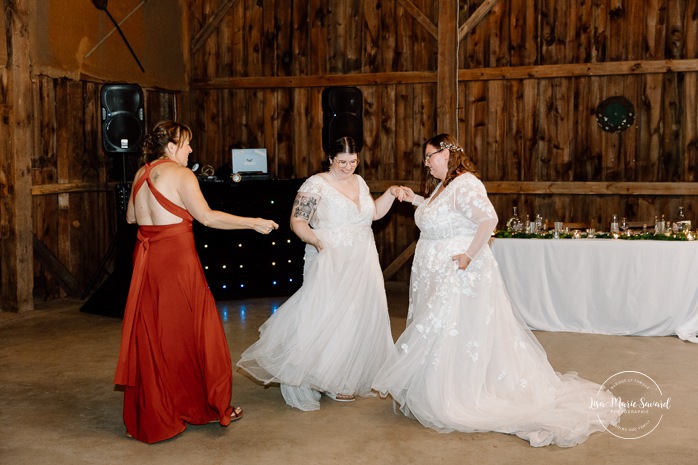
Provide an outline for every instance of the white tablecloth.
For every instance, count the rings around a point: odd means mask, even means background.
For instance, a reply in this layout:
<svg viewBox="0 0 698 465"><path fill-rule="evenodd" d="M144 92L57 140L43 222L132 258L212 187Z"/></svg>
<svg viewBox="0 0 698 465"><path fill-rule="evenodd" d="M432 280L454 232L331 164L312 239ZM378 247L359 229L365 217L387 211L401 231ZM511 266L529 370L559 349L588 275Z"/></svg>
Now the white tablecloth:
<svg viewBox="0 0 698 465"><path fill-rule="evenodd" d="M652 336L677 335L682 339L698 343L698 241L687 242L670 241L590 239L493 239L491 246L499 265L512 302L531 329L623 335L643 335Z"/></svg>

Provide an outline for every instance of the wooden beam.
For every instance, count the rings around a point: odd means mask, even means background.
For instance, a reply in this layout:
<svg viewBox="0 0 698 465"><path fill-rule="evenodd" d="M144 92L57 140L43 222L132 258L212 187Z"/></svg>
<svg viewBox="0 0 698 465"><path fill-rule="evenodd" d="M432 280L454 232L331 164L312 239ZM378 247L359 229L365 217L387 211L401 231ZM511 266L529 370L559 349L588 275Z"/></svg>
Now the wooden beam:
<svg viewBox="0 0 698 465"><path fill-rule="evenodd" d="M202 28L192 41L191 52L193 54L198 51L198 49L202 47L211 34L216 30L222 20L236 3L239 0L227 0L222 4L221 4L216 12Z"/></svg>
<svg viewBox="0 0 698 465"><path fill-rule="evenodd" d="M63 264L51 251L45 244L34 235L33 238L33 248L36 258L45 266L47 271L56 278L58 282L62 287L68 296L73 297L78 297L81 293L79 284L77 280Z"/></svg>
<svg viewBox="0 0 698 465"><path fill-rule="evenodd" d="M698 195L698 183L688 182L530 182L508 181L483 181L488 193L493 194L560 195L591 195L595 196L604 195L653 196L669 196ZM411 188L418 193L420 188L420 181L393 180L373 181L367 180L371 193L383 193L392 185L404 185Z"/></svg>
<svg viewBox="0 0 698 465"><path fill-rule="evenodd" d="M453 0L439 2L438 44L437 61L437 96L436 103L437 133L450 133L458 139L458 121L457 117L458 97L458 38L457 34L458 24L458 0Z"/></svg>
<svg viewBox="0 0 698 465"><path fill-rule="evenodd" d="M459 70L459 81L498 80L555 78L585 76L660 74L672 72L698 72L698 59L685 59L679 60L630 61L601 63L588 63L553 65L526 66L493 68L467 69Z"/></svg>
<svg viewBox="0 0 698 465"><path fill-rule="evenodd" d="M466 81L538 79L572 77L641 74L658 74L674 72L698 72L698 59L637 61L529 66L469 69L458 70L458 81ZM340 86L385 85L417 83L437 83L437 73L433 71L410 72L360 73L353 74L296 76L216 78L192 82L192 89L198 90L203 89L289 88Z"/></svg>
<svg viewBox="0 0 698 465"><path fill-rule="evenodd" d="M114 190L116 183L114 182L106 185L102 183L74 182L64 182L66 183L43 184L31 186L31 196L43 195L47 195L68 193L91 192L102 192L112 190Z"/></svg>
<svg viewBox="0 0 698 465"><path fill-rule="evenodd" d="M437 38L437 28L431 20L410 0L398 0L396 1L411 14L419 24L423 26L432 37Z"/></svg>
<svg viewBox="0 0 698 465"><path fill-rule="evenodd" d="M490 181L484 183L489 194L531 194L592 195L596 196L603 195L630 195L634 196L683 195L698 195L698 183L682 182L512 182Z"/></svg>
<svg viewBox="0 0 698 465"><path fill-rule="evenodd" d="M217 78L192 82L192 89L233 89L256 88L292 88L315 87L340 86L383 85L418 83L436 82L436 72L430 71L420 71L416 72L401 72L367 73L327 75L294 76L256 77L243 77Z"/></svg>
<svg viewBox="0 0 698 465"><path fill-rule="evenodd" d="M416 243L418 242L414 241L409 245L392 261L383 271L383 276L384 280L388 280L413 256L416 249Z"/></svg>
<svg viewBox="0 0 698 465"><path fill-rule="evenodd" d="M2 18L4 19L1 32L6 35L8 61L0 66L0 151L3 155L0 164L0 306L2 310L20 313L33 310L33 256L32 231L31 162L34 152L32 103L31 99L34 94L31 76L31 50L29 36L33 33L29 10L36 11L36 0L16 0L4 3Z"/></svg>
<svg viewBox="0 0 698 465"><path fill-rule="evenodd" d="M458 41L462 40L487 14L491 9L499 0L485 0L477 9L464 23L458 30Z"/></svg>

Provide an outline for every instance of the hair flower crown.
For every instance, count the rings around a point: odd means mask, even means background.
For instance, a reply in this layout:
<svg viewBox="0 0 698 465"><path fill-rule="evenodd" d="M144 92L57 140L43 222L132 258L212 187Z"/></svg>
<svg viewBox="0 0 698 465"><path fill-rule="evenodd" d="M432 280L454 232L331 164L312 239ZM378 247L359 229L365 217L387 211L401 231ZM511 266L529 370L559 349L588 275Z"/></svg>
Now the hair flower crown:
<svg viewBox="0 0 698 465"><path fill-rule="evenodd" d="M459 147L459 146L448 143L440 142L439 147L440 145L440 149L448 149L449 151L456 152L464 152L463 148Z"/></svg>

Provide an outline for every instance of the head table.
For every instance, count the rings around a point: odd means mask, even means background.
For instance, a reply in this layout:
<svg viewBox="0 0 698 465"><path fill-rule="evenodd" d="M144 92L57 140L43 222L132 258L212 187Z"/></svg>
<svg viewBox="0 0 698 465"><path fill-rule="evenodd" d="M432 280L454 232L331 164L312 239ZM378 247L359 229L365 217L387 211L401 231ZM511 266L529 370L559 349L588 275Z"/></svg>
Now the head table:
<svg viewBox="0 0 698 465"><path fill-rule="evenodd" d="M538 330L595 333L603 334L656 336L675 335L684 340L698 343L698 241L674 241L590 239L532 239L496 238L491 241L491 248L498 262L512 303L530 328Z"/></svg>

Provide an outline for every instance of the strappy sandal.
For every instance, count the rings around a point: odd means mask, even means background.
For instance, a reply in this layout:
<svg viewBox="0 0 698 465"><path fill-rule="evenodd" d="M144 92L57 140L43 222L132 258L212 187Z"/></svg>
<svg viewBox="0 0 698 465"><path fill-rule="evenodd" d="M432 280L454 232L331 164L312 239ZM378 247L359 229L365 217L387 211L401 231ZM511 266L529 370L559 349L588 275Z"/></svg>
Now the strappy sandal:
<svg viewBox="0 0 698 465"><path fill-rule="evenodd" d="M244 411L239 407L231 406L232 408L232 412L230 417L231 423L236 421L242 418L244 414ZM219 423L219 419L215 419L208 422L211 423Z"/></svg>
<svg viewBox="0 0 698 465"><path fill-rule="evenodd" d="M244 414L242 408L238 407L232 406L231 421L232 422L236 421L242 418Z"/></svg>
<svg viewBox="0 0 698 465"><path fill-rule="evenodd" d="M325 395L331 399L337 402L352 402L356 400L354 395L348 394L343 394L325 393Z"/></svg>

